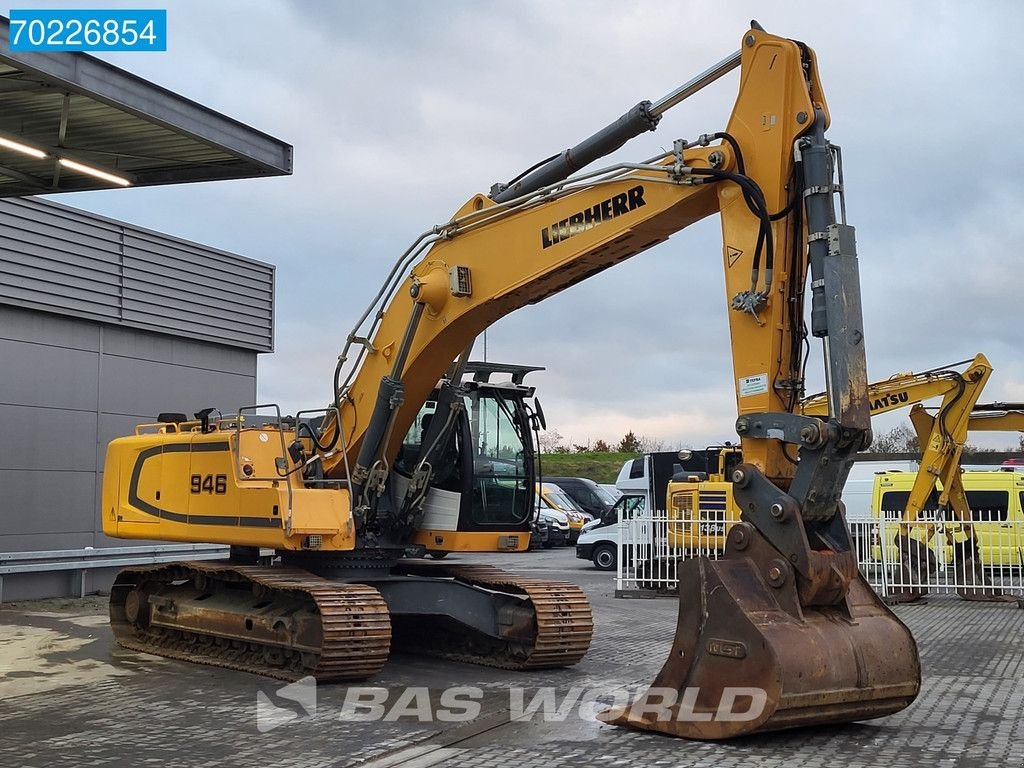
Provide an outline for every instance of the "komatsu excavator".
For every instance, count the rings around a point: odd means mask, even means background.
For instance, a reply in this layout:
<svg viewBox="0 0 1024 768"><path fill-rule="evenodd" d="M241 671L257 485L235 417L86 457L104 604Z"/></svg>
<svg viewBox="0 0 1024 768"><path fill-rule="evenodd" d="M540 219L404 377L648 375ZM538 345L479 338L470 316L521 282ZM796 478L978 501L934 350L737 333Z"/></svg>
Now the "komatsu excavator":
<svg viewBox="0 0 1024 768"><path fill-rule="evenodd" d="M968 416L985 407L977 402L992 372L988 359L980 352L971 361L961 361L925 371L900 373L868 386L867 394L871 416L887 413L906 407L912 407L911 416L923 449L918 485L907 506L912 516L920 511L937 481L949 482L960 470L960 460L968 429ZM743 456L738 446L727 445L700 451L696 465L701 465L701 471L687 471L687 467L669 483L666 497L670 513L678 518L687 517L698 518L705 508L709 513L707 522L739 520L740 512L733 499L730 478L732 469ZM672 546L686 546L697 550L720 549L722 544L688 538L696 534L677 526L669 527L669 536ZM801 400L798 411L806 416L827 418L829 413L828 393L817 393ZM928 415L921 402L942 397L934 418ZM970 423L980 430L986 423L980 417L971 419ZM702 494L711 497L715 503L704 507ZM993 428L1005 422L990 420ZM967 365L963 371L955 370L959 365Z"/></svg>
<svg viewBox="0 0 1024 768"><path fill-rule="evenodd" d="M929 545L938 528L934 525L925 527L925 536L912 536L912 524L926 508L955 524L942 527L947 540L956 551L953 561L957 570L958 594L967 600L1008 602L1013 599L991 584L983 566L979 542L975 529L975 517L964 485L960 462L969 432L996 431L1024 431L1024 412L1020 403L977 403L980 391L991 371L986 361L978 362L979 355L965 376L965 386L960 386L948 407L945 401L933 416L920 402L911 409L910 418L922 449L921 465L902 512L903 523L897 538L905 584L923 584L928 581L921 574L936 573L940 568ZM912 602L925 594L924 588L905 587L894 591L894 599Z"/></svg>
<svg viewBox="0 0 1024 768"><path fill-rule="evenodd" d="M868 386L869 407L872 416L911 406L910 416L922 448L920 466L902 513L903 522L895 538L904 584L923 584L938 567L930 550L930 537L935 535L936 525L924 525L924 535L912 525L929 503L948 510L952 520L959 522L963 539L956 542L960 551L957 559L966 572L973 574L969 585L961 589L961 595L971 600L1004 599L999 590L987 586L971 524L971 512L961 479L961 459L969 430L1011 430L1024 425L1024 421L1015 419L1014 405L977 403L993 370L987 358L980 353L971 359L924 371L900 373ZM686 554L718 551L724 548L728 529L742 518L728 477L733 466L743 458L740 449L733 445L700 451L700 461L715 465L702 472L686 472L669 482L666 494L669 511L667 545ZM800 412L807 416L828 417L828 393L819 393L801 400ZM923 587L892 588L890 599L899 602L910 602L925 595ZM942 397L932 416L922 402Z"/></svg>
<svg viewBox="0 0 1024 768"><path fill-rule="evenodd" d="M854 230L835 211L842 180L839 148L824 137L830 120L814 51L802 43L769 34L756 24L743 34L740 50L654 103L643 101L590 138L484 194L474 194L448 222L423 233L401 257L347 340L336 370L331 406L322 417L259 418L250 410L219 419L202 410L195 421L174 418L109 444L101 514L105 533L118 537L230 544L234 562L132 568L119 575L111 593L111 619L118 642L130 648L288 678L360 679L378 671L392 647L516 669L572 665L585 654L593 632L590 607L578 587L476 566L429 562L409 557L427 551L520 551L529 543L520 442L502 403L489 401L477 410L505 436L498 442L453 433L458 414L474 404L459 382L474 339L494 321L654 246L693 223L719 212L743 458L731 477L744 520L732 528L723 560L690 560L681 572L679 621L670 656L647 696L606 716L611 722L693 738L719 739L762 730L876 718L908 707L919 691L920 669L915 640L861 578L838 497L855 453L870 441L865 354ZM739 66L739 91L728 125L644 161L580 170L655 126L667 110ZM822 341L828 386L828 418L799 414L809 335ZM758 691L764 705L748 717L716 717L721 702L738 688ZM428 491L448 484L455 489L443 510L425 506ZM257 547L276 550L279 565L252 565ZM412 429L423 431L415 456L399 456ZM434 389L438 397L428 425L416 419Z"/></svg>
<svg viewBox="0 0 1024 768"><path fill-rule="evenodd" d="M992 373L992 368L987 358L979 353L974 358L920 373L899 374L872 386L869 395L872 413L884 413L911 405L910 419L916 431L921 451L919 468L902 515L903 523L896 535L899 567L903 573L902 583L918 585L927 583L929 574L939 570L929 545L937 529L934 524L915 531L913 524L938 489L938 505L944 508L948 504L952 518L959 521L962 538L955 543L959 552L957 562L972 578L961 580L976 585L959 589L961 596L973 600L1004 599L999 591L987 586L971 522L972 516L961 478L961 459L968 434L971 412L978 407L978 400ZM905 587L891 590L890 601L913 602L925 594L924 587ZM824 393L807 399L802 406L805 414L822 415L826 413ZM928 413L922 401L942 397L934 416ZM966 368L960 373L954 367L965 364Z"/></svg>

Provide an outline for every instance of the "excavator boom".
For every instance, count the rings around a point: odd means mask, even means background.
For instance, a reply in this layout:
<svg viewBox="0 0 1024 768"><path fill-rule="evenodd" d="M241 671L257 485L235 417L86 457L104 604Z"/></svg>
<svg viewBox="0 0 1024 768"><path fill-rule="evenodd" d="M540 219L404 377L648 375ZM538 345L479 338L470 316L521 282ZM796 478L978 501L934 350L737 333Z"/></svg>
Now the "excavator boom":
<svg viewBox="0 0 1024 768"><path fill-rule="evenodd" d="M922 372L908 372L896 374L887 379L870 384L868 390L869 407L872 416L892 411L937 397L944 397L943 405L958 401L968 387L973 385L979 394L992 370L988 360L983 354L979 353L972 359L946 365ZM804 415L823 417L829 415L827 393L818 393L801 400L800 409ZM962 372L955 370L956 366L967 364L967 368Z"/></svg>
<svg viewBox="0 0 1024 768"><path fill-rule="evenodd" d="M978 404L970 414L968 421L968 431L1009 431L1024 432L1024 403L1012 403L994 402L985 404Z"/></svg>

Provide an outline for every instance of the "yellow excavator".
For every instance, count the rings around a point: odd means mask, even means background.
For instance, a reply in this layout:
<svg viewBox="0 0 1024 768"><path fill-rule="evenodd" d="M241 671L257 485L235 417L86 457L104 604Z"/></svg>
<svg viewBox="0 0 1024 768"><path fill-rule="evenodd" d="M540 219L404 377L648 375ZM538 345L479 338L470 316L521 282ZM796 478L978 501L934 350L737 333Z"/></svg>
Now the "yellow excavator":
<svg viewBox="0 0 1024 768"><path fill-rule="evenodd" d="M922 449L919 469L899 514L900 524L894 527L897 566L902 572L902 586L889 586L889 602L912 602L926 595L928 576L942 570L934 554L932 540L940 528L931 519L917 526L923 511L941 512L948 524L940 527L949 545L957 550L953 561L958 572L958 594L966 600L999 602L1011 600L999 588L992 585L982 565L978 538L975 534L972 510L963 486L961 460L969 431L1024 431L1024 403L977 403L993 370L987 358L980 353L973 358L926 371L901 373L869 386L868 392L872 416L911 406L910 417ZM709 466L704 471L684 472L668 485L667 498L669 502L668 545L689 554L722 551L729 528L741 519L728 482L730 468L743 459L737 446L723 446L699 452L698 462ZM805 415L827 416L827 396L822 393L803 399L800 409ZM926 407L922 401L943 398L933 410Z"/></svg>
<svg viewBox="0 0 1024 768"><path fill-rule="evenodd" d="M936 525L925 526L924 535L912 536L912 524L926 508L940 513L954 525L941 526L948 543L956 550L953 559L957 572L958 594L965 599L977 601L1008 601L1012 599L990 583L984 569L972 510L964 484L960 463L968 433L987 431L1024 431L1024 412L1020 403L977 403L978 397L991 369L976 362L971 370L976 372L979 384L969 382L958 390L959 396L947 407L943 404L933 416L919 402L911 409L910 418L922 449L921 465L904 507L897 542L906 584L923 584L928 580L921 575L940 570L930 546L930 540L937 532ZM906 587L894 592L898 600L913 601L924 595L924 588Z"/></svg>
<svg viewBox="0 0 1024 768"><path fill-rule="evenodd" d="M906 508L916 515L923 506L937 479L947 479L959 471L960 459L967 432L964 416L977 408L977 401L993 370L985 356L979 353L971 361L964 361L917 373L905 371L869 385L867 391L871 416L913 406L912 416L921 426L918 439L925 448L917 481L924 490L913 494ZM669 483L666 496L671 517L692 523L702 521L708 525L695 529L681 522L669 526L669 543L675 547L685 547L693 551L721 549L725 544L723 522L729 525L740 519L740 511L733 498L730 477L732 469L743 459L739 446L725 445L697 452L696 465L691 456L685 456L683 470ZM819 393L800 400L799 411L806 416L828 418L828 393ZM921 402L942 396L936 416L926 423L920 414L928 415ZM955 370L960 365L968 366L962 371Z"/></svg>
<svg viewBox="0 0 1024 768"><path fill-rule="evenodd" d="M732 528L722 560L689 560L680 573L680 611L670 656L647 695L605 717L611 722L690 738L719 739L765 730L876 718L908 707L920 689L920 666L914 638L861 578L838 497L855 453L870 442L870 415L854 229L845 222L840 151L824 135L830 120L815 55L806 44L769 34L755 23L742 37L739 50L656 102L642 101L600 132L505 183L471 197L448 222L426 231L403 253L348 337L336 369L330 407L323 413L281 417L274 408L248 409L222 418L206 408L190 421L178 413L109 444L101 509L104 532L115 537L222 543L232 546L232 562L134 567L118 575L111 596L111 621L118 642L129 648L286 678L311 674L322 680L362 679L379 671L392 647L515 669L565 666L577 662L588 649L593 626L589 604L578 587L479 566L426 561L417 556L428 551L520 551L527 548L532 504L520 433L500 399L484 400L459 384L475 338L494 321L654 246L693 223L719 212L742 455L730 478L744 519ZM727 125L644 161L583 169L654 127L667 110L739 66L739 92ZM822 341L829 390L827 419L798 412L811 336ZM747 717L717 716L738 688L759 693ZM492 428L464 431L455 429L469 412ZM276 550L275 565L257 564L259 548ZM428 424L420 415L435 392Z"/></svg>
<svg viewBox="0 0 1024 768"><path fill-rule="evenodd" d="M952 519L958 520L962 538L955 543L958 549L957 566L971 575L969 582L979 586L960 588L961 596L974 600L1003 599L999 591L987 587L971 522L971 512L961 479L961 459L970 426L970 414L979 407L978 400L992 373L992 368L986 357L979 353L975 358L917 374L909 373L896 375L872 388L870 395L873 413L886 412L911 405L910 419L916 431L921 451L919 468L902 515L903 524L898 527L896 542L904 585L923 585L938 567L930 548L930 541L937 529L934 524L915 529L914 524L938 488L938 507L949 506ZM890 600L908 602L924 596L925 589L919 586L891 589ZM823 414L823 394L807 399L804 405L804 413ZM922 401L942 396L934 416L929 414ZM954 370L957 365L968 366L961 372Z"/></svg>
<svg viewBox="0 0 1024 768"><path fill-rule="evenodd" d="M922 584L927 581L925 574L939 568L930 550L930 539L937 529L933 524L916 531L913 524L928 505L949 509L952 519L958 521L963 538L954 543L959 547L957 562L965 573L973 574L969 583L979 585L961 588L961 595L971 600L1003 599L998 590L987 587L971 525L971 513L961 478L961 458L969 431L1024 429L1024 419L1012 404L977 404L993 370L987 358L979 353L973 358L926 371L901 373L867 387L872 416L911 406L910 416L922 448L920 466L902 513L902 522L895 537L904 584ZM722 551L729 529L741 519L741 511L733 497L730 471L743 457L738 446L724 446L700 451L699 461L713 465L708 471L684 472L669 484L666 496L669 505L668 546L690 553ZM827 393L820 393L801 400L800 410L805 416L828 417ZM893 601L912 601L924 596L924 588L906 587L891 590ZM922 401L942 397L934 415L929 414Z"/></svg>

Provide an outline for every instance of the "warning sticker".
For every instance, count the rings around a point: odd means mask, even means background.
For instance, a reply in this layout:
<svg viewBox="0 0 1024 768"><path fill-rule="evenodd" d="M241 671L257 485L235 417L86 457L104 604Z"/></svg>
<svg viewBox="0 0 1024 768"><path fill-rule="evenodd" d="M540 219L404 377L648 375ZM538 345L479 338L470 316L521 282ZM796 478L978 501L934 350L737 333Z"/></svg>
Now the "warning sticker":
<svg viewBox="0 0 1024 768"><path fill-rule="evenodd" d="M740 397L763 394L768 392L768 373L763 373L752 376L742 377L738 378L738 391Z"/></svg>
<svg viewBox="0 0 1024 768"><path fill-rule="evenodd" d="M726 250L727 254L727 265L731 268L738 260L742 256L743 252L742 250L735 248L731 246L727 246Z"/></svg>

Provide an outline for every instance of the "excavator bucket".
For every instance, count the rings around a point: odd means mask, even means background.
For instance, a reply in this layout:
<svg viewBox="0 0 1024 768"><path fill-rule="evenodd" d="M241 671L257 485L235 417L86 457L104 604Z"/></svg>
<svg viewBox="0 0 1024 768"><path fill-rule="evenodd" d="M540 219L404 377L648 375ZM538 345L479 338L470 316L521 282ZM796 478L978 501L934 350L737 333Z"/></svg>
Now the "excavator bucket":
<svg viewBox="0 0 1024 768"><path fill-rule="evenodd" d="M920 688L920 669L915 641L907 627L894 616L858 574L849 582L844 599L831 606L802 607L794 571L784 559L743 556L728 550L725 559L714 561L701 557L682 562L680 570L680 606L677 628L670 655L648 692L629 706L602 713L602 721L694 739L713 740L793 727L864 720L892 714L911 704ZM753 528L740 523L748 535L758 536Z"/></svg>

